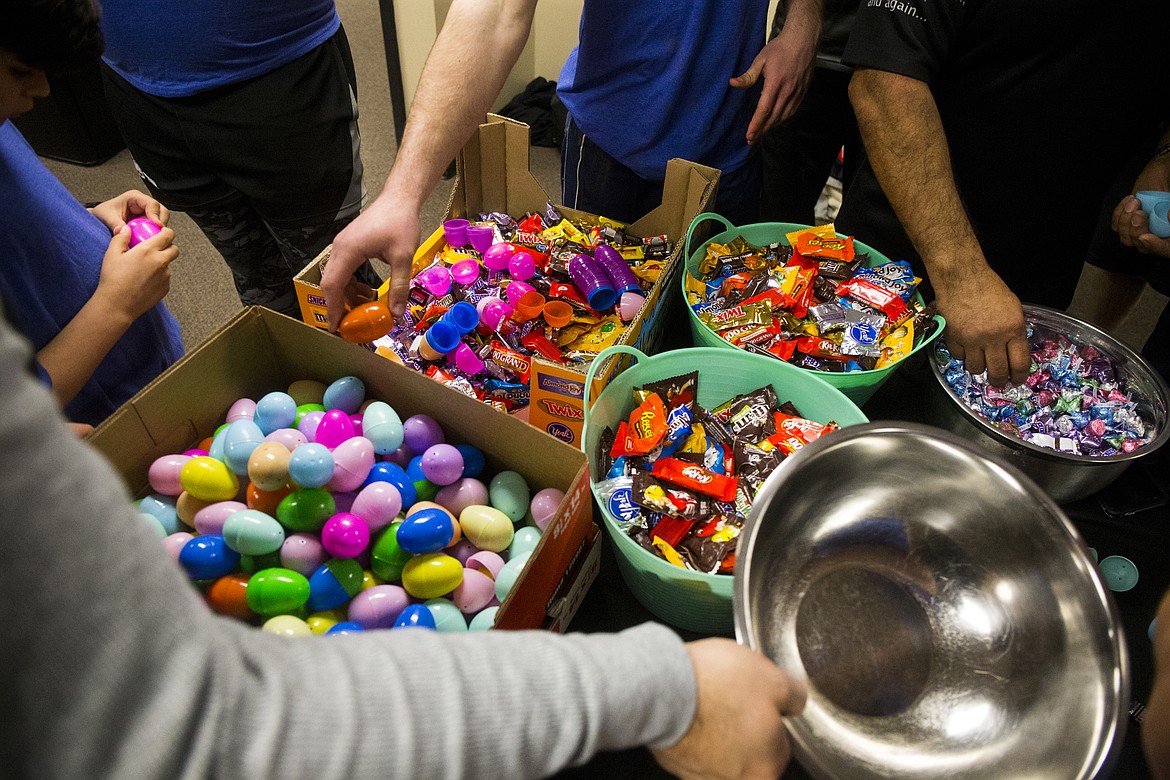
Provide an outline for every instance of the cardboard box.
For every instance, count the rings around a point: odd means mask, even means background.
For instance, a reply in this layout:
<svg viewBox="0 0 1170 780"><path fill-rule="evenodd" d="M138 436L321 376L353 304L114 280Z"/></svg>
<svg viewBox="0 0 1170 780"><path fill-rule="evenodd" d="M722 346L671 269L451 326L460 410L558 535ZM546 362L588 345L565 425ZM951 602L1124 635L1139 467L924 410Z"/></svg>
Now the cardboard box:
<svg viewBox="0 0 1170 780"><path fill-rule="evenodd" d="M385 400L403 417L425 413L440 421L450 441L470 443L484 451L491 474L509 468L523 475L534 492L549 486L561 489L566 495L518 582L498 613L496 627L513 629L546 627L561 630L567 625L598 570L598 528L593 524L587 460L580 451L551 439L521 422L498 414L488 406L337 337L266 309L250 306L132 398L91 434L88 441L108 458L137 497L150 493L147 475L150 464L161 455L183 451L214 432L233 402L242 397L256 399L273 390L282 390L298 379L313 379L327 383L351 374L362 378L369 398Z"/></svg>
<svg viewBox="0 0 1170 780"><path fill-rule="evenodd" d="M502 212L516 217L528 212L544 212L549 201L555 203L529 169L529 126L502 116L489 115L457 157L457 176L445 217L474 218L482 212ZM672 317L671 302L678 308L680 275L685 262L683 245L690 222L713 203L720 175L719 170L676 158L667 164L661 205L627 227L630 234L643 237L667 234L674 247L658 282L648 294L647 303L618 342L650 353L658 350L667 327L689 327L682 316ZM532 363L528 418L532 425L569 444L578 445L584 418L583 396L586 367L564 366L536 356ZM321 269L328 258L328 248L294 279L305 322L323 327L327 325L320 287ZM414 256L415 271L428 263L443 242L441 227L424 242ZM626 363L614 360L598 369L591 395L595 397ZM578 223L597 224L598 216L557 205L566 218Z"/></svg>

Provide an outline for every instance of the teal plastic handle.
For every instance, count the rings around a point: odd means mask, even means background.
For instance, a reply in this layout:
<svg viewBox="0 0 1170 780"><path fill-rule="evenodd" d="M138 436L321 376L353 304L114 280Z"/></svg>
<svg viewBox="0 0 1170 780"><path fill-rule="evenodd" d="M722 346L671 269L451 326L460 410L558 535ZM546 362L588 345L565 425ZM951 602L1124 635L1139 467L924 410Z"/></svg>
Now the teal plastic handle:
<svg viewBox="0 0 1170 780"><path fill-rule="evenodd" d="M611 357L618 354L626 354L634 357L636 361L642 362L650 359L648 355L635 348L622 345L614 345L603 350L591 363L586 375L583 399L584 410L588 410L591 405L590 397L592 384L595 374L599 367Z"/></svg>
<svg viewBox="0 0 1170 780"><path fill-rule="evenodd" d="M735 226L722 216L712 212L705 212L697 215L692 221L687 231L684 247L685 252L683 258L689 258L692 252L691 243L692 236L696 228L705 221L712 220L722 223L725 227L725 230L732 230Z"/></svg>

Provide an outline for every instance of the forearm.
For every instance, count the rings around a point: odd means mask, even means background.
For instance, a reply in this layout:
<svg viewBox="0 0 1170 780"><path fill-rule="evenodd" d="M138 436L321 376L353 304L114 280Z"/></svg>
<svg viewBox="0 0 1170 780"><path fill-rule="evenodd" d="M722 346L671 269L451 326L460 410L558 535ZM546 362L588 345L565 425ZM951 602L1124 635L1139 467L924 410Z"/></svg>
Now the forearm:
<svg viewBox="0 0 1170 780"><path fill-rule="evenodd" d="M1156 672L1155 681L1142 725L1142 740L1151 774L1159 780L1170 780L1170 593L1163 600L1157 614L1157 630L1154 647L1154 657Z"/></svg>
<svg viewBox="0 0 1170 780"><path fill-rule="evenodd" d="M820 38L823 22L824 0L792 0L787 5L787 10L783 27L779 35L784 36L786 43L792 44L809 45L815 50Z"/></svg>
<svg viewBox="0 0 1170 780"><path fill-rule="evenodd" d="M412 103L402 142L383 191L384 197L400 202L409 198L419 207L434 188L443 172L475 130L496 98L525 45L531 28L536 0L457 0L451 6L442 29L428 57Z"/></svg>
<svg viewBox="0 0 1170 780"><path fill-rule="evenodd" d="M87 302L73 319L47 344L37 353L36 358L51 378L53 394L61 408L67 405L85 385L109 352L134 321L115 307L107 306L95 295Z"/></svg>

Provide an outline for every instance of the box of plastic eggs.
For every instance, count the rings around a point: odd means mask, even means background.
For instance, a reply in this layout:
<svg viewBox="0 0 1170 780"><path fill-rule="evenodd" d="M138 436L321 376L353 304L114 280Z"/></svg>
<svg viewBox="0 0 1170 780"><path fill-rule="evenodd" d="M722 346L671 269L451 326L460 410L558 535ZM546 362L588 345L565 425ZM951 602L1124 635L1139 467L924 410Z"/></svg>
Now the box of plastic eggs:
<svg viewBox="0 0 1170 780"><path fill-rule="evenodd" d="M115 412L87 440L114 465L138 500L140 512L164 540L160 553L172 555L213 609L289 634L425 625L444 630L493 627L565 629L597 573L600 558L583 453L454 390L319 329L257 306L243 311Z"/></svg>

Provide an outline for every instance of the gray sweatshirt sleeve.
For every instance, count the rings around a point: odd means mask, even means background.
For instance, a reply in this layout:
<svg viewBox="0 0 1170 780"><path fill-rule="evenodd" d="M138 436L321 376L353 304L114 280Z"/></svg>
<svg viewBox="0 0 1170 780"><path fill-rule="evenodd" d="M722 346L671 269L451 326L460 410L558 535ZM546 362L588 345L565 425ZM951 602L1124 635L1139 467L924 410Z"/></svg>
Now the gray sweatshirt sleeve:
<svg viewBox="0 0 1170 780"><path fill-rule="evenodd" d="M688 729L695 709L695 682L685 648L673 631L649 624L614 635L555 635L543 632L496 632L452 636L412 629L335 637L283 638L212 614L135 512L124 486L102 458L71 435L47 392L22 369L30 358L29 346L0 323L0 518L0 682L7 724L0 732L0 765L17 776L64 777L538 777L587 760L598 750L675 743Z"/></svg>

